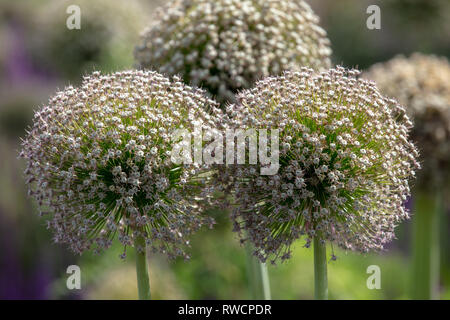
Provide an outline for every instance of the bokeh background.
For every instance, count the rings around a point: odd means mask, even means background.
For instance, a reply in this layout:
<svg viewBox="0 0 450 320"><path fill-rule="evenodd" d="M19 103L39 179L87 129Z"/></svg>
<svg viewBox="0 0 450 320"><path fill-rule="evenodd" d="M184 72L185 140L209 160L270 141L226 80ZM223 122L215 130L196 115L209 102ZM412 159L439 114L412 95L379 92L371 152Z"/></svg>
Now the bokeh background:
<svg viewBox="0 0 450 320"><path fill-rule="evenodd" d="M53 243L50 232L45 228L45 221L38 217L35 205L28 197L22 176L23 164L17 157L21 138L30 123L35 109L44 104L50 95L67 85L80 83L83 75L95 69L107 72L133 67L133 47L138 41L140 32L151 21L152 13L163 0L70 0L0 0L0 299L137 299L133 253L125 261L119 258L122 248L117 246L99 256L88 253L77 257L63 247ZM321 18L321 24L327 31L332 44L334 63L364 69L377 62L385 61L398 54L408 54L415 52L432 53L450 58L450 0L390 0L386 1L348 0L309 0L310 5ZM171 262L160 256L149 256L150 276L153 299L251 299L248 287L248 275L245 251L232 233L226 214L213 211L218 223L215 230L205 230L195 235L192 242L190 262L179 261ZM405 222L397 231L398 238L383 254L363 255L336 250L338 260L329 263L329 287L331 299L407 299L411 280L411 222ZM273 299L311 299L313 290L313 269L312 250L303 248L300 241L291 260L283 265L269 267ZM442 216L441 231L441 260L439 294L441 299L450 299L450 261L449 214ZM81 6L81 30L68 30L66 26L66 9L71 3ZM68 290L66 286L66 268L73 263L81 267L81 290ZM367 6L376 3L381 9L381 30L366 29ZM369 265L378 265L381 270L381 290L369 290L365 284L369 275L365 272Z"/></svg>

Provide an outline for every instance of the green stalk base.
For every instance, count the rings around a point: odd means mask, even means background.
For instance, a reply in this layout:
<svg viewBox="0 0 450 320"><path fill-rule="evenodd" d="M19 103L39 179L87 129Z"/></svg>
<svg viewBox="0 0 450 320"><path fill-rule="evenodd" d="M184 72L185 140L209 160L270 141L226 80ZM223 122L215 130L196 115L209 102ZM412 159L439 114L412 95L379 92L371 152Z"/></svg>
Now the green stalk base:
<svg viewBox="0 0 450 320"><path fill-rule="evenodd" d="M145 241L141 236L135 240L136 264L136 269L138 290L138 294L139 300L151 300L150 287L149 277L148 270L148 265L146 255L146 246ZM143 252L139 252L138 247L143 248Z"/></svg>
<svg viewBox="0 0 450 320"><path fill-rule="evenodd" d="M439 275L439 220L441 197L439 191L433 194L430 192L417 192L414 198L415 203L414 207L413 224L413 237L412 244L413 256L411 296L414 299L427 300L436 298Z"/></svg>
<svg viewBox="0 0 450 320"><path fill-rule="evenodd" d="M247 243L246 248L247 260L249 281L249 285L252 299L257 300L271 300L271 295L270 284L267 267L265 263L261 263L253 254L253 249L251 245Z"/></svg>
<svg viewBox="0 0 450 320"><path fill-rule="evenodd" d="M317 300L328 300L328 291L327 270L326 247L326 243L322 244L318 238L314 238L314 244L313 242L314 250L314 273L315 287L314 298Z"/></svg>

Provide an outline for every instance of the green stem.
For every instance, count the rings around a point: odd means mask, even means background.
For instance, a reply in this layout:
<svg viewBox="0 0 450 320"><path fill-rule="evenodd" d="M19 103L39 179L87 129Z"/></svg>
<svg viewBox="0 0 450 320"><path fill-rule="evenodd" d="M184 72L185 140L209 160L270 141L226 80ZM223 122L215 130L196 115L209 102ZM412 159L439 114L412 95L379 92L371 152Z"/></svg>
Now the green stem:
<svg viewBox="0 0 450 320"><path fill-rule="evenodd" d="M439 219L441 196L440 192L417 192L414 198L415 203L414 207L413 226L413 241L412 245L413 251L412 282L412 299L435 299L439 276Z"/></svg>
<svg viewBox="0 0 450 320"><path fill-rule="evenodd" d="M148 265L146 255L146 246L145 241L143 237L139 237L135 240L136 262L136 269L138 290L138 294L139 300L150 300L151 297L150 292L150 287L148 269ZM139 247L142 250L138 250Z"/></svg>
<svg viewBox="0 0 450 320"><path fill-rule="evenodd" d="M314 294L316 300L328 300L328 290L327 271L326 248L326 243L322 244L319 238L315 237L313 247L314 245L314 266L315 288L315 296Z"/></svg>
<svg viewBox="0 0 450 320"><path fill-rule="evenodd" d="M249 283L251 291L252 299L259 300L271 300L271 295L270 284L267 267L265 263L261 263L253 254L253 248L249 243L246 246L248 269L249 279Z"/></svg>

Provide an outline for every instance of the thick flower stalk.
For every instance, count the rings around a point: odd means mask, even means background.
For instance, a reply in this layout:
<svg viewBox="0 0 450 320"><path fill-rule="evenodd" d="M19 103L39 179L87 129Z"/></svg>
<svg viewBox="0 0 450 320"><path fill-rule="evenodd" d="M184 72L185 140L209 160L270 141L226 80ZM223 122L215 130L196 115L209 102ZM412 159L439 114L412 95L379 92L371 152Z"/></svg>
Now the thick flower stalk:
<svg viewBox="0 0 450 320"><path fill-rule="evenodd" d="M221 103L233 101L235 93L239 90L252 87L257 80L270 75L279 75L285 70L298 70L299 66L305 66L317 69L325 69L329 67L331 50L325 31L318 25L319 19L304 1L283 0L277 1L255 0L174 0L159 11L153 23L143 32L141 44L135 48L135 56L141 68L153 68L166 75L181 75L185 82L195 86L201 86Z"/></svg>
<svg viewBox="0 0 450 320"><path fill-rule="evenodd" d="M338 67L322 73L314 73L312 69L303 68L301 72L287 72L278 77L270 77L258 82L254 89L244 91L238 95L238 103L230 106L228 110L237 128L279 129L279 171L273 175L260 175L261 163L230 166L221 175L221 181L230 181L237 201L237 207L232 216L236 231L245 233L256 248L255 253L263 261L269 259L273 262L290 258L292 243L301 236L305 236L307 248L315 239L321 247L328 241L346 249L364 252L383 249L384 245L393 239L395 225L410 216L402 205L409 193L408 179L413 176L419 165L416 160L417 152L413 144L408 141L408 133L411 123L398 103L381 95L373 82L357 79L358 71Z"/></svg>
<svg viewBox="0 0 450 320"><path fill-rule="evenodd" d="M76 254L91 249L99 252L110 247L115 237L126 247L135 247L141 253L147 245L152 251L166 254L171 258L178 256L188 257L182 248L189 244L188 236L206 224L212 225L211 219L202 217L198 202L207 200L207 194L203 190L204 179L201 174L206 167L195 163L175 165L171 159L172 142L171 131L180 128L193 130L195 121L202 121L202 129L221 128L215 116L221 114L217 104L206 97L201 90L188 87L179 81L172 82L155 72L125 71L103 76L98 71L86 77L80 88L69 87L58 93L42 108L36 112L33 125L23 144L22 157L27 160L26 175L31 194L37 201L43 214L49 214L48 227L54 231L54 240L59 243L66 243Z"/></svg>
<svg viewBox="0 0 450 320"><path fill-rule="evenodd" d="M439 216L445 212L443 198L448 192L450 185L450 65L446 58L426 55L417 53L408 58L401 56L396 57L385 63L373 65L365 74L365 78L374 79L382 92L397 99L406 107L406 112L415 124L410 134L420 150L423 167L418 177L418 183L414 190L414 206L413 259L412 298L425 299L433 298L437 292L439 268Z"/></svg>

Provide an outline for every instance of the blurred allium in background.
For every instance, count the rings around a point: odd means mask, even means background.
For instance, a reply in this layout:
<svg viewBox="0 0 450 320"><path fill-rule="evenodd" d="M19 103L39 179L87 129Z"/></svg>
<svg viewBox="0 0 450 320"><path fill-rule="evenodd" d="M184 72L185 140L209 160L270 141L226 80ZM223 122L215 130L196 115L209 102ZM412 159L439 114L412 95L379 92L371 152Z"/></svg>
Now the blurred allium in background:
<svg viewBox="0 0 450 320"><path fill-rule="evenodd" d="M33 48L32 52L34 63L43 70L67 77L77 81L81 74L92 72L99 63L103 64L103 70L115 71L122 68L129 68L132 63L131 49L138 39L140 30L144 27L148 9L144 3L138 0L120 1L99 0L95 1L83 0L53 0L37 7L33 22L37 29L33 31L36 35L29 43ZM81 13L81 30L69 29L66 26L66 21L70 15L65 10L72 5L80 6Z"/></svg>
<svg viewBox="0 0 450 320"><path fill-rule="evenodd" d="M330 43L326 36L326 32L318 25L319 19L304 1L282 0L278 1L256 0L176 0L159 10L155 21L143 32L141 44L135 48L135 55L140 67L154 69L166 75L181 75L185 82L195 86L202 86L221 103L234 101L234 94L239 90L252 87L257 80L270 75L278 75L285 70L298 70L300 65L318 69L325 69L329 67L331 54Z"/></svg>
<svg viewBox="0 0 450 320"><path fill-rule="evenodd" d="M410 217L403 204L410 192L408 181L419 166L416 160L417 152L413 144L408 141L408 133L411 123L402 112L403 108L395 101L382 96L373 82L356 79L360 71L338 68L322 73L315 73L310 69L305 68L300 72L287 72L279 77L271 77L258 82L254 89L244 91L237 96L238 102L227 109L234 121L234 126L244 129L253 128L279 128L280 150L280 167L277 175L269 176L260 176L260 165L239 165L227 168L219 175L222 181L231 180L237 204L232 216L235 231L244 233L255 246L255 254L264 262L268 257L274 262L279 258L283 260L290 258L290 245L304 234L308 247L314 237L334 243L345 249L367 252L371 250L379 250L394 237L394 229L399 222Z"/></svg>
<svg viewBox="0 0 450 320"><path fill-rule="evenodd" d="M127 71L105 76L96 71L85 79L80 88L68 87L51 98L48 104L35 114L34 123L23 145L22 155L27 161L26 175L30 188L30 192L38 202L42 214L49 214L48 227L54 231L54 241L68 244L72 250L79 253L92 248L97 252L108 248L116 235L124 246L133 246L133 241L138 237L144 237L152 251L166 254L170 257L185 255L182 249L188 242L187 237L205 224L212 225L212 220L200 216L198 202L204 200L202 192L204 179L198 176L205 167L194 164L177 165L171 162L171 130L182 128L193 131L194 123L201 120L203 129L221 128L214 115L221 115L216 103L205 97L203 91L189 88L179 81L172 82L157 73L148 71Z"/></svg>
<svg viewBox="0 0 450 320"><path fill-rule="evenodd" d="M423 168L419 173L421 187L431 187L440 186L444 183L448 184L450 180L450 63L446 58L416 53L410 57L398 56L385 63L376 64L367 71L364 76L375 81L382 92L387 95L396 99L406 107L406 112L415 124L411 132L412 138L417 144L420 151Z"/></svg>

